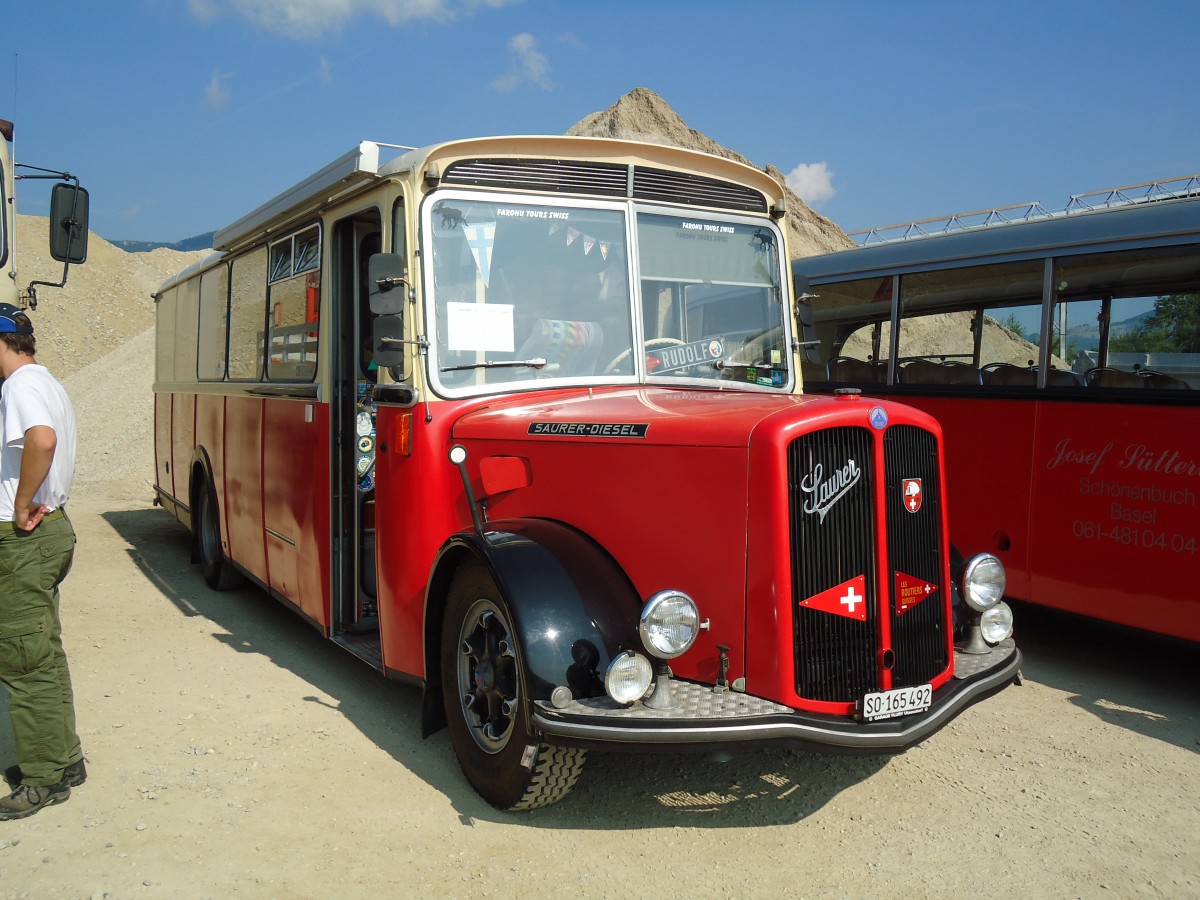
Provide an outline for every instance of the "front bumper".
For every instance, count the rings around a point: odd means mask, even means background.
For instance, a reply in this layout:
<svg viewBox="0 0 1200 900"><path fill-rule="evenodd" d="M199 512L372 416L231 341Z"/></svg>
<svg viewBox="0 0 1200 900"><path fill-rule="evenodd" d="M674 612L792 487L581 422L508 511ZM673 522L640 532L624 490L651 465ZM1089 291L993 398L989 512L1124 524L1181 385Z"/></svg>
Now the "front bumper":
<svg viewBox="0 0 1200 900"><path fill-rule="evenodd" d="M664 711L649 709L639 702L626 708L605 697L576 700L562 710L540 700L533 705L533 725L549 743L612 750L629 749L712 750L723 746L783 744L826 753L895 753L921 742L946 725L966 707L998 691L1019 677L1022 657L1011 638L995 646L988 655L971 655L955 652L955 676L934 693L931 707L923 713L870 723L845 717L800 712L769 700L730 691L715 693L712 687L679 680L671 682L678 708Z"/></svg>

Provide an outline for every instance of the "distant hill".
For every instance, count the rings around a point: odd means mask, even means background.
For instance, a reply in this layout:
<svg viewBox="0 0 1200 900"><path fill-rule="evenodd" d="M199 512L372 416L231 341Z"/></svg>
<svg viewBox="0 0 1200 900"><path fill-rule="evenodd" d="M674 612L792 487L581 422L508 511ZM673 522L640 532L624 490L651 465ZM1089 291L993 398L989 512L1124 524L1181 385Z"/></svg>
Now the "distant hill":
<svg viewBox="0 0 1200 900"><path fill-rule="evenodd" d="M112 245L127 252L135 253L148 252L158 249L168 249L183 252L212 249L215 230L172 243L123 240L109 241Z"/></svg>
<svg viewBox="0 0 1200 900"><path fill-rule="evenodd" d="M1066 330L1069 344L1079 350L1095 350L1099 347L1100 337L1100 330L1097 324L1085 324L1070 327ZM1137 315L1118 322L1112 322L1110 330L1110 337L1116 337L1131 334L1137 332L1148 318L1155 313L1152 309ZM1031 342L1036 343L1040 342L1040 333L1034 333L1028 337Z"/></svg>
<svg viewBox="0 0 1200 900"><path fill-rule="evenodd" d="M744 156L723 146L690 126L656 92L644 87L637 87L623 96L612 106L591 114L578 122L567 131L567 135L620 138L681 147L717 155L749 165L755 165ZM768 165L763 169L784 188L787 199L788 214L786 219L791 255L795 258L846 249L854 244L835 223L814 211L787 186L785 176L776 166Z"/></svg>

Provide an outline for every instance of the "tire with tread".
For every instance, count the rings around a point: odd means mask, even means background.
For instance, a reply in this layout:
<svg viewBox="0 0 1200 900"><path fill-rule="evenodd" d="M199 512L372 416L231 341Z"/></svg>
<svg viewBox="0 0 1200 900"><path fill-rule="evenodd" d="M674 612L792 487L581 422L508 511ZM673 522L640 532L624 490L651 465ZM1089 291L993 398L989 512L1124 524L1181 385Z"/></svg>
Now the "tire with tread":
<svg viewBox="0 0 1200 900"><path fill-rule="evenodd" d="M244 577L236 570L225 556L221 546L221 535L215 495L211 486L206 482L200 485L194 504L193 528L197 559L206 582L215 590L222 591L233 589L244 583Z"/></svg>
<svg viewBox="0 0 1200 900"><path fill-rule="evenodd" d="M512 637L511 614L489 572L479 560L469 560L459 567L449 591L442 631L440 662L443 699L451 741L462 770L475 792L501 810L529 810L553 804L567 795L578 780L586 758L586 749L551 746L530 736L519 649ZM537 749L531 768L521 761L530 745Z"/></svg>

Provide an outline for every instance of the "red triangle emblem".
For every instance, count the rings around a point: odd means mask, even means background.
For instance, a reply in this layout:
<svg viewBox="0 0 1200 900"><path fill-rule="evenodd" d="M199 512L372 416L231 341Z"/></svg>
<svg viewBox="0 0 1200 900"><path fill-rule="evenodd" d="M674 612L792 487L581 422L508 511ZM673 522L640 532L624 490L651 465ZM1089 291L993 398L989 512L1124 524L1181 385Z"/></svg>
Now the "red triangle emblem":
<svg viewBox="0 0 1200 900"><path fill-rule="evenodd" d="M800 605L828 613L863 621L867 619L867 606L865 592L865 575L860 575L800 602Z"/></svg>
<svg viewBox="0 0 1200 900"><path fill-rule="evenodd" d="M898 614L902 614L930 595L938 590L937 585L929 583L922 579L899 572L895 572L895 579L894 602Z"/></svg>

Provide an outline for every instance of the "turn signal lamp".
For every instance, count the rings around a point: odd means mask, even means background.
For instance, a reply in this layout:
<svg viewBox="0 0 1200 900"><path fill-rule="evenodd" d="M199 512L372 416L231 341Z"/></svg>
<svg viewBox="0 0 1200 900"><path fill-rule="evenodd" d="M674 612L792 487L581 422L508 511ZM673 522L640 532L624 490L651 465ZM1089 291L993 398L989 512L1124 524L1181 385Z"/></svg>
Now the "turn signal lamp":
<svg viewBox="0 0 1200 900"><path fill-rule="evenodd" d="M412 424L413 418L411 412L404 412L398 416L395 429L395 451L405 456L411 455L412 445Z"/></svg>

